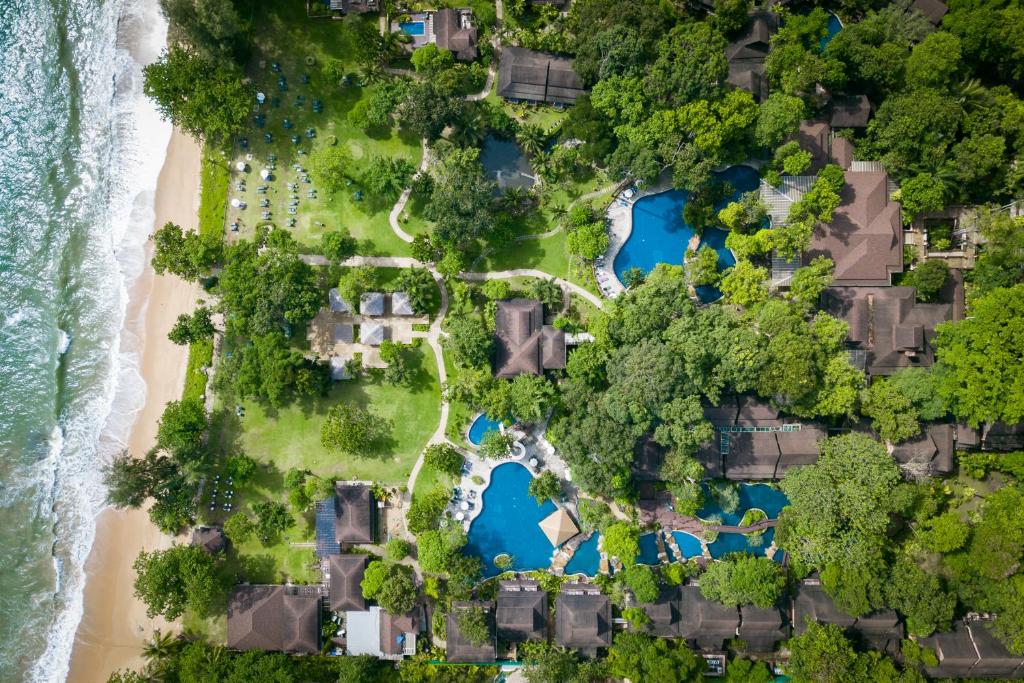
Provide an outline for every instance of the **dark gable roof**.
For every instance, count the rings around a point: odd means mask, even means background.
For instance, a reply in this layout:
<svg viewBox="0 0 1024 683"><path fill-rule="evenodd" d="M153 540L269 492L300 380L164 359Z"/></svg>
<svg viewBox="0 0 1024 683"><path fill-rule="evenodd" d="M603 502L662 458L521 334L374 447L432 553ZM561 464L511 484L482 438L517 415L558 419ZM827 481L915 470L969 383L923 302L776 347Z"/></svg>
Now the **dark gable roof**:
<svg viewBox="0 0 1024 683"><path fill-rule="evenodd" d="M582 81L573 69L571 59L516 47L503 47L501 51L497 87L497 95L507 98L550 102L556 104L573 104L579 96L586 92Z"/></svg>
<svg viewBox="0 0 1024 683"><path fill-rule="evenodd" d="M739 624L739 614L737 608L729 607L703 597L698 586L690 586L680 587L680 610L681 614L680 637L695 642L702 649L720 649L725 640L734 638Z"/></svg>
<svg viewBox="0 0 1024 683"><path fill-rule="evenodd" d="M392 656L404 654L404 646L399 641L400 637L407 633L420 634L423 630L425 620L422 614L423 606L418 606L409 612L401 615L391 615L381 609L380 616L380 648L385 655Z"/></svg>
<svg viewBox="0 0 1024 683"><path fill-rule="evenodd" d="M290 593L293 589L282 586L260 585L235 586L228 604L227 631L228 648L240 650L263 650L315 654L319 653L320 621L320 598L315 594L300 594Z"/></svg>
<svg viewBox="0 0 1024 683"><path fill-rule="evenodd" d="M369 486L362 484L349 484L342 482L336 482L335 523L336 537L337 543L370 543L374 542L372 521L374 512L372 494Z"/></svg>
<svg viewBox="0 0 1024 683"><path fill-rule="evenodd" d="M798 585L794 603L794 631L798 636L807 630L808 619L823 624L834 624L844 628L852 627L856 623L856 619L838 609L830 598L819 585L803 583Z"/></svg>
<svg viewBox="0 0 1024 683"><path fill-rule="evenodd" d="M345 555L331 555L329 563L330 584L329 597L329 606L332 611L361 611L366 609L365 600L362 593L361 583L363 579L368 556L360 554L347 554Z"/></svg>
<svg viewBox="0 0 1024 683"><path fill-rule="evenodd" d="M828 123L821 121L802 121L797 132L788 137L787 140L797 142L803 150L811 154L811 162L808 173L818 173L830 160L831 129Z"/></svg>
<svg viewBox="0 0 1024 683"><path fill-rule="evenodd" d="M953 468L953 462L955 426L950 424L938 424L928 426L919 436L909 441L897 445L893 448L892 455L898 462L911 468L922 470L921 474L930 476L938 474L945 474L951 472Z"/></svg>
<svg viewBox="0 0 1024 683"><path fill-rule="evenodd" d="M762 101L768 97L768 84L765 75L765 61L770 50L771 36L777 31L779 23L778 15L771 12L752 11L742 33L727 45L725 52L728 63L728 82L738 88L752 93L757 101Z"/></svg>
<svg viewBox="0 0 1024 683"><path fill-rule="evenodd" d="M495 377L512 378L521 374L541 374L544 369L564 369L566 357L564 332L543 324L543 306L539 301L528 299L508 299L497 301L495 341Z"/></svg>
<svg viewBox="0 0 1024 683"><path fill-rule="evenodd" d="M478 56L477 43L478 32L476 27L460 27L460 14L454 9L446 8L435 12L433 16L433 28L437 47L449 50L455 54L456 58L465 61L472 61Z"/></svg>
<svg viewBox="0 0 1024 683"><path fill-rule="evenodd" d="M953 305L938 303L923 304L915 302L915 290L911 287L831 287L822 294L822 305L830 313L848 323L848 341L853 348L868 352L867 372L871 375L889 375L904 367L927 367L933 364L935 328L939 323L954 318Z"/></svg>
<svg viewBox="0 0 1024 683"><path fill-rule="evenodd" d="M680 591L678 586L662 586L657 599L654 603L639 604L640 608L646 613L650 620L647 628L650 633L656 636L674 638L679 637L682 617L680 607Z"/></svg>
<svg viewBox="0 0 1024 683"><path fill-rule="evenodd" d="M598 648L610 646L612 641L611 605L608 597L600 593L596 587L585 584L572 583L564 585L557 599L556 614L556 641L560 646L577 649L585 654L593 656Z"/></svg>
<svg viewBox="0 0 1024 683"><path fill-rule="evenodd" d="M948 11L947 5L940 0L914 0L910 8L920 12L934 25L938 25Z"/></svg>
<svg viewBox="0 0 1024 683"><path fill-rule="evenodd" d="M751 605L742 605L740 609L740 624L738 630L738 635L740 639L746 642L748 651L757 652L774 652L777 643L787 638L788 632L783 614L779 607L762 608Z"/></svg>
<svg viewBox="0 0 1024 683"><path fill-rule="evenodd" d="M223 550L227 544L227 540L221 528L213 526L200 526L194 528L192 533L191 544L199 547L209 554L214 554Z"/></svg>
<svg viewBox="0 0 1024 683"><path fill-rule="evenodd" d="M455 601L447 617L446 640L446 660L455 663L490 663L495 661L496 653L496 644L493 636L495 631L495 611L493 602L481 601ZM473 644L466 640L459 631L456 616L460 610L469 609L476 607L485 609L491 637L487 643L479 646Z"/></svg>
<svg viewBox="0 0 1024 683"><path fill-rule="evenodd" d="M830 122L831 128L866 128L871 112L871 103L865 95L835 97L832 101Z"/></svg>
<svg viewBox="0 0 1024 683"><path fill-rule="evenodd" d="M502 581L497 597L496 622L498 637L502 640L512 642L523 642L529 640L547 640L548 597L546 592L540 589L537 581Z"/></svg>
<svg viewBox="0 0 1024 683"><path fill-rule="evenodd" d="M845 171L846 183L840 194L841 202L830 225L815 226L810 249L804 254L808 260L820 256L829 256L835 265L833 283L837 286L890 286L892 274L902 272L904 239L899 204L890 200L887 174L882 171Z"/></svg>
<svg viewBox="0 0 1024 683"><path fill-rule="evenodd" d="M774 426L781 425L783 421L780 417L779 411L768 402L754 396L741 396L738 400L738 412L736 424L747 426Z"/></svg>
<svg viewBox="0 0 1024 683"><path fill-rule="evenodd" d="M1011 654L1005 647L990 631L990 623L986 620L954 623L953 631L935 634L922 640L922 644L936 651L939 659L939 666L925 668L930 677L983 678L1019 678L1024 676L1024 657Z"/></svg>
<svg viewBox="0 0 1024 683"><path fill-rule="evenodd" d="M728 434L728 453L725 457L726 477L735 480L760 479L770 479L774 477L780 454L776 433L771 432L736 432Z"/></svg>
<svg viewBox="0 0 1024 683"><path fill-rule="evenodd" d="M634 449L634 456L631 468L634 480L641 481L659 481L659 473L664 460L664 448L649 437L639 441Z"/></svg>

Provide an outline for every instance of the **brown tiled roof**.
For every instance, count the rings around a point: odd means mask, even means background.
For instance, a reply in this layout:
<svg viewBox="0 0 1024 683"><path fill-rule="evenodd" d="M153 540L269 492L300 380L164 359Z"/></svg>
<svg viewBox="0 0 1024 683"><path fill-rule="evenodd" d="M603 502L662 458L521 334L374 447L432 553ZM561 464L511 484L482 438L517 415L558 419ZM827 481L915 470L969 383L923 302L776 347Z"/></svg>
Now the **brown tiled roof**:
<svg viewBox="0 0 1024 683"><path fill-rule="evenodd" d="M735 424L749 426L775 426L783 424L779 411L768 402L753 396L740 396L739 401L738 415Z"/></svg>
<svg viewBox="0 0 1024 683"><path fill-rule="evenodd" d="M557 369L565 367L565 337L562 331L543 325L543 306L539 301L528 299L506 299L497 302L495 339L496 344L494 373L496 377L511 378L521 374L541 374L544 369Z"/></svg>
<svg viewBox="0 0 1024 683"><path fill-rule="evenodd" d="M947 5L940 0L914 0L911 6L911 10L916 10L920 12L934 25L938 25L948 11Z"/></svg>
<svg viewBox="0 0 1024 683"><path fill-rule="evenodd" d="M727 426L735 423L738 413L737 397L731 395L722 396L718 406L710 404L706 399L702 401L703 407L704 417L716 427Z"/></svg>
<svg viewBox="0 0 1024 683"><path fill-rule="evenodd" d="M639 604L650 620L647 629L650 633L656 636L674 638L679 637L682 617L680 609L680 592L678 586L663 586L656 601L652 603Z"/></svg>
<svg viewBox="0 0 1024 683"><path fill-rule="evenodd" d="M871 111L871 103L865 95L856 95L834 98L831 105L832 111L830 121L832 128L863 128L867 126Z"/></svg>
<svg viewBox="0 0 1024 683"><path fill-rule="evenodd" d="M239 650L263 650L314 654L319 653L320 623L320 598L314 594L295 594L293 588L271 585L248 585L234 587L228 605L227 630L228 647Z"/></svg>
<svg viewBox="0 0 1024 683"><path fill-rule="evenodd" d="M835 137L832 141L830 153L831 157L831 162L837 165L844 170L848 170L851 166L854 160L854 155L855 149L853 143L849 139L842 137Z"/></svg>
<svg viewBox="0 0 1024 683"><path fill-rule="evenodd" d="M425 620L422 613L424 607L418 606L409 612L401 615L392 615L382 610L380 614L380 647L385 656L396 656L404 653L404 646L400 639L407 633L420 634L424 629Z"/></svg>
<svg viewBox="0 0 1024 683"><path fill-rule="evenodd" d="M788 632L782 611L776 606L769 608L762 608L751 605L742 605L740 609L740 623L737 636L747 644L747 650L751 652L774 652L777 643L787 638Z"/></svg>
<svg viewBox="0 0 1024 683"><path fill-rule="evenodd" d="M794 602L794 615L793 624L795 633L799 635L805 632L807 628L808 618L812 621L823 624L834 624L844 628L852 627L856 623L856 619L838 609L830 598L819 585L802 583L798 585Z"/></svg>
<svg viewBox="0 0 1024 683"><path fill-rule="evenodd" d="M495 611L493 602L477 601L457 601L452 604L452 608L447 617L446 640L446 660L455 663L489 663L495 661L496 653L496 645L494 637L495 629ZM476 607L486 610L491 637L489 641L482 645L475 645L466 640L459 631L456 616L459 611Z"/></svg>
<svg viewBox="0 0 1024 683"><path fill-rule="evenodd" d="M582 81L573 69L571 59L516 47L503 47L501 51L497 87L497 94L501 97L534 101L543 101L559 104L573 104L579 96L586 92Z"/></svg>
<svg viewBox="0 0 1024 683"><path fill-rule="evenodd" d="M530 640L547 640L548 597L546 592L540 589L538 581L502 581L497 595L496 624L498 636L501 640L512 642L522 642Z"/></svg>
<svg viewBox="0 0 1024 683"><path fill-rule="evenodd" d="M611 605L608 597L600 593L595 586L574 583L564 585L557 599L556 614L556 642L563 647L577 649L586 655L593 656L598 648L610 646L612 641Z"/></svg>
<svg viewBox="0 0 1024 683"><path fill-rule="evenodd" d="M634 480L659 480L659 474L664 458L664 448L650 437L640 440L634 449L634 456L631 467Z"/></svg>
<svg viewBox="0 0 1024 683"><path fill-rule="evenodd" d="M728 434L729 444L729 451L725 458L726 477L735 480L760 479L772 479L775 475L775 469L779 459L780 452L775 433L769 432L737 432Z"/></svg>
<svg viewBox="0 0 1024 683"><path fill-rule="evenodd" d="M706 599L701 593L699 587L693 585L680 587L680 610L681 614L680 637L695 642L702 649L720 649L725 640L734 638L739 624L739 614L736 607L729 607L720 603Z"/></svg>
<svg viewBox="0 0 1024 683"><path fill-rule="evenodd" d="M887 173L880 171L848 171L844 172L846 184L840 193L841 201L830 225L818 225L814 230L811 246L805 255L808 260L820 256L828 256L834 263L833 284L837 286L890 286L892 274L902 272L904 239L899 204L890 200Z"/></svg>
<svg viewBox="0 0 1024 683"><path fill-rule="evenodd" d="M915 290L911 287L833 287L826 290L822 298L823 307L831 314L847 322L849 328L848 337L851 347L868 352L867 370L870 375L887 375L906 367L929 367L934 361L933 340L935 336L935 328L939 323L953 318L953 308L950 304L934 303L924 304L915 302Z"/></svg>
<svg viewBox="0 0 1024 683"><path fill-rule="evenodd" d="M821 170L830 160L830 149L831 129L828 123L823 121L802 121L798 131L788 138L797 141L801 148L811 154L811 164L807 173L815 173Z"/></svg>
<svg viewBox="0 0 1024 683"><path fill-rule="evenodd" d="M738 88L752 93L757 101L762 101L768 97L768 84L765 74L765 61L770 50L771 35L778 29L778 15L770 12L754 11L750 15L742 33L727 45L725 52L728 63L728 82Z"/></svg>
<svg viewBox="0 0 1024 683"><path fill-rule="evenodd" d="M332 611L360 611L366 609L366 604L362 592L361 583L363 579L368 556L361 554L330 555L329 566L330 581L329 600L329 606Z"/></svg>
<svg viewBox="0 0 1024 683"><path fill-rule="evenodd" d="M460 27L460 16L456 10L447 8L437 11L433 16L433 27L437 47L449 50L455 54L456 58L465 61L472 61L478 56L477 43L478 32L476 27Z"/></svg>
<svg viewBox="0 0 1024 683"><path fill-rule="evenodd" d="M192 533L191 544L199 547L209 554L214 554L223 550L227 544L227 540L221 528L214 526L200 526L194 528Z"/></svg>
<svg viewBox="0 0 1024 683"><path fill-rule="evenodd" d="M336 539L338 543L370 543L374 542L373 527L373 518L375 513L371 491L369 485L337 482L335 489L336 494L335 509L335 527Z"/></svg>
<svg viewBox="0 0 1024 683"><path fill-rule="evenodd" d="M921 435L893 447L892 456L900 463L904 465L923 467L926 475L946 474L953 470L954 437L955 429L953 424L935 424L927 427Z"/></svg>

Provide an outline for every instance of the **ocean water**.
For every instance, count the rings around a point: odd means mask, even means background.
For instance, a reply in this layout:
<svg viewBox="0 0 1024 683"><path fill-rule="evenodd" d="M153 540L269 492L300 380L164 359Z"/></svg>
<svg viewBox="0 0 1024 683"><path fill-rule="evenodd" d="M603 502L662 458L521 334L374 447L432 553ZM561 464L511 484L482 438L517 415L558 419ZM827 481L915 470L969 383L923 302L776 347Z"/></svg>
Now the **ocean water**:
<svg viewBox="0 0 1024 683"><path fill-rule="evenodd" d="M82 613L83 566L95 535L95 517L103 505L101 468L123 445L146 390L136 370L138 339L122 333L128 309L128 291L145 263L144 241L152 229L154 190L171 130L142 95L141 66L157 57L167 34L154 0L0 0L0 681L60 681L66 677L73 638Z"/></svg>

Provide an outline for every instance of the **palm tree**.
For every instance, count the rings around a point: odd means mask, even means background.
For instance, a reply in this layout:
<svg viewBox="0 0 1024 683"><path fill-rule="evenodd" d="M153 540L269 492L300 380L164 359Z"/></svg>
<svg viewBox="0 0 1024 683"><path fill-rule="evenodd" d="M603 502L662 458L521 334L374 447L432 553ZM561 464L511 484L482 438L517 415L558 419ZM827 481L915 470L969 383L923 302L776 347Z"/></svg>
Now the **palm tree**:
<svg viewBox="0 0 1024 683"><path fill-rule="evenodd" d="M521 186L510 186L504 190L502 197L502 203L505 209L511 214L516 215L521 213L525 204L530 199L530 194L528 190Z"/></svg>
<svg viewBox="0 0 1024 683"><path fill-rule="evenodd" d="M151 663L144 668L140 674L141 680L147 683L165 683L167 680L167 673L163 663L156 664Z"/></svg>
<svg viewBox="0 0 1024 683"><path fill-rule="evenodd" d="M358 71L360 82L364 84L369 84L381 81L384 75L383 67L380 63L372 62L367 62L360 67Z"/></svg>
<svg viewBox="0 0 1024 683"><path fill-rule="evenodd" d="M954 93L957 101L964 109L968 111L987 108L987 97L988 91L977 78L964 78L955 88Z"/></svg>
<svg viewBox="0 0 1024 683"><path fill-rule="evenodd" d="M210 670L216 670L217 667L225 657L225 647L221 645L214 645L206 648L205 655L206 662Z"/></svg>
<svg viewBox="0 0 1024 683"><path fill-rule="evenodd" d="M460 118L451 137L453 141L462 146L467 146L476 147L480 145L486 136L486 126L480 113L476 108L468 108Z"/></svg>
<svg viewBox="0 0 1024 683"><path fill-rule="evenodd" d="M152 638L144 643L143 650L143 657L152 664L157 664L169 658L178 648L180 644L176 637L170 633L163 633L158 629L154 630Z"/></svg>
<svg viewBox="0 0 1024 683"><path fill-rule="evenodd" d="M525 154L531 158L543 152L546 141L546 134L540 126L533 124L525 124L520 127L516 135L516 140Z"/></svg>

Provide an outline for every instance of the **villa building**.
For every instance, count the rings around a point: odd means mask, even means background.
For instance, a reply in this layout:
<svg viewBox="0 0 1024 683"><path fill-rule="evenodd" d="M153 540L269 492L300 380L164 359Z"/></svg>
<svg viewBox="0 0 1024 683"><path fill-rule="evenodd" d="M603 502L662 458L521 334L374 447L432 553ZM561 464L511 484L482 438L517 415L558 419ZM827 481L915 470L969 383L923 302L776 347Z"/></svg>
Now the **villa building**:
<svg viewBox="0 0 1024 683"><path fill-rule="evenodd" d="M834 98L831 103L831 113L829 123L832 129L846 128L861 129L866 128L871 114L871 104L867 97L862 95L844 96Z"/></svg>
<svg viewBox="0 0 1024 683"><path fill-rule="evenodd" d="M509 379L521 374L541 375L546 369L564 369L566 360L565 332L552 326L543 324L543 306L538 300L522 299L508 299L497 301L495 341L495 355L494 376Z"/></svg>
<svg viewBox="0 0 1024 683"><path fill-rule="evenodd" d="M602 594L597 586L579 583L570 583L563 586L556 602L556 643L562 647L576 649L584 656L595 657L599 648L609 647L612 642L612 631L611 604L608 596Z"/></svg>
<svg viewBox="0 0 1024 683"><path fill-rule="evenodd" d="M329 591L328 596L328 604L331 611L339 612L344 611L360 611L366 609L366 603L362 593L361 585L368 559L368 555L360 554L331 555L328 564L329 569L328 576Z"/></svg>
<svg viewBox="0 0 1024 683"><path fill-rule="evenodd" d="M682 614L680 610L680 590L678 586L662 586L656 601L639 605L651 621L647 626L649 632L657 637L674 638L679 637L682 620Z"/></svg>
<svg viewBox="0 0 1024 683"><path fill-rule="evenodd" d="M373 543L375 539L375 511L373 497L369 485L337 482L335 486L334 517L334 538L338 544L350 544Z"/></svg>
<svg viewBox="0 0 1024 683"><path fill-rule="evenodd" d="M512 643L547 639L548 594L541 589L538 582L532 580L500 581L497 598L496 623L498 639Z"/></svg>
<svg viewBox="0 0 1024 683"><path fill-rule="evenodd" d="M233 589L228 605L227 628L227 643L229 648L237 650L263 650L302 654L318 654L320 650L320 596L316 586L240 585Z"/></svg>
<svg viewBox="0 0 1024 683"><path fill-rule="evenodd" d="M495 616L494 602L486 601L454 601L447 617L446 634L446 660L453 663L487 663L494 662L496 657ZM459 630L457 618L460 611L479 607L485 612L490 636L484 644L473 644Z"/></svg>
<svg viewBox="0 0 1024 683"><path fill-rule="evenodd" d="M789 638L788 625L781 609L777 606L762 608L752 605L741 605L740 610L740 624L738 628L738 637L746 643L748 652L770 653L774 652L778 643Z"/></svg>
<svg viewBox="0 0 1024 683"><path fill-rule="evenodd" d="M922 645L935 651L940 662L937 666L925 668L931 678L991 678L1014 679L1024 677L1024 657L1010 653L1000 641L991 633L991 622L985 618L966 621L957 621L952 631L934 634L921 640Z"/></svg>
<svg viewBox="0 0 1024 683"><path fill-rule="evenodd" d="M739 624L739 613L736 607L729 607L718 602L706 599L701 593L697 585L680 586L680 610L682 618L679 635L689 643L702 650L721 650L725 641L735 638Z"/></svg>
<svg viewBox="0 0 1024 683"><path fill-rule="evenodd" d="M934 26L938 26L948 11L947 5L940 0L914 0L910 8L919 12L925 16Z"/></svg>
<svg viewBox="0 0 1024 683"><path fill-rule="evenodd" d="M587 92L582 81L574 70L570 58L533 51L523 48L507 46L501 49L497 85L497 95L512 101L544 102L556 105L571 105L583 94Z"/></svg>
<svg viewBox="0 0 1024 683"><path fill-rule="evenodd" d="M822 624L833 624L842 628L855 638L864 641L872 647L887 652L899 651L900 643L905 635L895 610L880 610L872 614L860 617L852 617L839 609L821 587L819 579L811 578L798 585L793 602L793 614L792 621L795 635L800 635L806 631L809 620Z"/></svg>
<svg viewBox="0 0 1024 683"><path fill-rule="evenodd" d="M903 470L917 477L933 476L947 474L954 471L953 457L956 447L956 427L951 424L935 424L926 427L919 436L893 447L892 454Z"/></svg>
<svg viewBox="0 0 1024 683"><path fill-rule="evenodd" d="M779 29L779 16L773 12L756 10L751 12L742 33L730 42L725 52L728 63L728 82L738 88L751 93L758 102L765 100L768 95L768 83L765 74L765 62L771 48L771 37Z"/></svg>
<svg viewBox="0 0 1024 683"><path fill-rule="evenodd" d="M222 528L218 526L198 526L193 529L191 540L191 545L199 547L207 553L213 555L217 554L225 549L227 545L227 539L223 532Z"/></svg>
<svg viewBox="0 0 1024 683"><path fill-rule="evenodd" d="M383 316L385 312L385 295L380 292L366 292L361 295L359 309L360 315L365 316Z"/></svg>
<svg viewBox="0 0 1024 683"><path fill-rule="evenodd" d="M345 645L344 650L349 656L368 655L382 659L395 660L415 654L419 635L423 633L426 621L423 606L418 604L411 612L399 615L391 615L376 605L367 609L345 611L346 634L344 640Z"/></svg>
<svg viewBox="0 0 1024 683"><path fill-rule="evenodd" d="M415 315L415 311L411 303L408 293L403 291L398 291L391 294L391 313L395 316L410 316Z"/></svg>
<svg viewBox="0 0 1024 683"><path fill-rule="evenodd" d="M478 56L478 30L472 23L472 11L468 9L454 9L446 8L433 13L433 23L434 41L438 48L451 51L459 61L474 61Z"/></svg>

